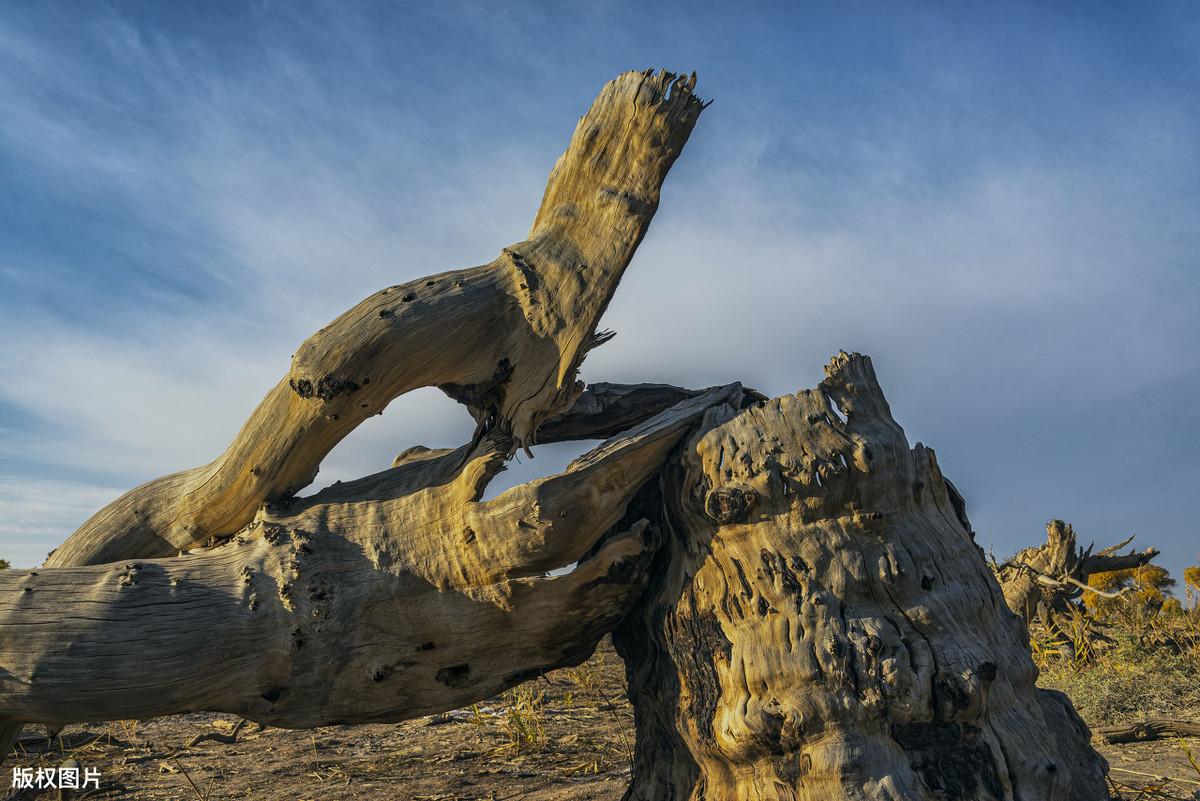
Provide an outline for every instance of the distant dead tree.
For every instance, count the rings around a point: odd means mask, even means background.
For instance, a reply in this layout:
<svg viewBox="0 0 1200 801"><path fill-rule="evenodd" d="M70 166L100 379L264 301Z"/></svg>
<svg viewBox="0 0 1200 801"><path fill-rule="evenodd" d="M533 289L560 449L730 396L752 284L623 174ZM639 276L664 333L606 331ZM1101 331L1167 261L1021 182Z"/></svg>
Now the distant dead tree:
<svg viewBox="0 0 1200 801"><path fill-rule="evenodd" d="M1085 593L1093 593L1108 598L1119 597L1120 592L1109 592L1089 584L1088 578L1096 574L1131 569L1146 565L1160 553L1152 547L1140 552L1116 553L1133 540L1132 536L1121 542L1093 554L1094 543L1085 550L1077 545L1076 533L1071 525L1056 519L1047 523L1047 541L1042 545L1021 550L1016 555L995 567L1008 606L1029 624L1037 620L1052 626L1054 615L1068 612L1070 604Z"/></svg>
<svg viewBox="0 0 1200 801"><path fill-rule="evenodd" d="M703 110L690 76L629 72L605 85L553 170L529 235L487 265L430 276L375 293L309 338L224 453L210 464L150 481L99 511L59 548L43 569L0 572L0 716L10 743L21 722L64 723L214 710L285 728L402 720L468 705L556 668L579 664L610 631L626 664L637 729L636 760L627 799L654 801L901 799L1092 801L1105 797L1104 766L1066 696L1037 688L1027 640L973 537L962 499L942 475L932 449L909 443L886 403L869 358L840 352L817 387L770 400L735 383L700 391L660 385L581 385L576 374L586 354L612 335L595 329L658 206L660 187ZM298 498L333 445L398 395L435 385L466 406L477 423L473 439L454 450L408 449L391 469ZM516 451L544 441L609 437L562 472L481 500L488 483Z"/></svg>

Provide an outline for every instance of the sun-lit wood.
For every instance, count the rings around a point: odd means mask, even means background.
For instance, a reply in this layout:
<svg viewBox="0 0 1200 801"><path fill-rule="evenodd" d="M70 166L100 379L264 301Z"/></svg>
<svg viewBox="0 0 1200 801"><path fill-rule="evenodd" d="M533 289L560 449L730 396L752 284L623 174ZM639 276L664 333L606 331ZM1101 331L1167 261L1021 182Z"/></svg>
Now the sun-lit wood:
<svg viewBox="0 0 1200 801"><path fill-rule="evenodd" d="M690 77L648 72L623 74L603 88L553 170L531 233L486 266L439 274L379 291L301 344L288 371L215 462L144 484L95 514L38 570L0 572L0 749L6 752L22 721L60 723L215 710L282 727L401 720L463 706L587 657L609 631L626 662L638 729L629 801L1089 801L1106 797L1103 762L1065 695L1038 689L1023 622L1012 612L971 531L963 500L924 445L909 446L865 356L834 356L819 387L772 400L734 383L701 391L650 384L583 386L576 374L587 352L610 338L597 325L657 208L661 185L702 110ZM465 405L477 423L471 441L455 449L406 448L382 472L298 498L333 445L397 395L433 385ZM514 454L539 442L608 438L564 471L482 500L488 484Z"/></svg>

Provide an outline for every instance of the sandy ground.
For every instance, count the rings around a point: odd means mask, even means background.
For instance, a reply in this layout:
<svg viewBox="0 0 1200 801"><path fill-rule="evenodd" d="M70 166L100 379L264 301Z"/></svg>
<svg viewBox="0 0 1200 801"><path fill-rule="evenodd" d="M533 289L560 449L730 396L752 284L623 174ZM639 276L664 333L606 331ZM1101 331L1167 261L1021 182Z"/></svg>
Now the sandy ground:
<svg viewBox="0 0 1200 801"><path fill-rule="evenodd" d="M501 698L439 718L427 718L396 725L338 726L303 732L245 726L233 744L209 740L188 746L196 735L228 733L236 720L211 714L68 727L52 742L32 731L22 738L21 767L55 766L70 758L102 772L101 788L68 794L73 799L146 799L296 801L399 799L406 801L619 801L628 782L633 729L620 660L607 644L585 665L570 671L559 671ZM1200 760L1200 737L1185 742L1171 741L1100 747L1113 769L1110 775L1125 798L1200 799L1200 774L1190 766L1183 744ZM11 799L57 799L57 791L21 791L7 795ZM12 766L10 760L1 779L7 792Z"/></svg>

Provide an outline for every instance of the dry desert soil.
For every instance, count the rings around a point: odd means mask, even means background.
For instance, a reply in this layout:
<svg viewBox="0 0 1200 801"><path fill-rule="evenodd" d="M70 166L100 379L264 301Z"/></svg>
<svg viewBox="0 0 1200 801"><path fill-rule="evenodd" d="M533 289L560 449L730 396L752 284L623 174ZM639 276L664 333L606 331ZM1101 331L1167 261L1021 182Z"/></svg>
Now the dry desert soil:
<svg viewBox="0 0 1200 801"><path fill-rule="evenodd" d="M85 768L99 768L102 778L100 789L64 793L54 790L7 790L13 761L8 761L3 778L7 799L178 799L194 801L353 801L380 799L408 801L620 801L628 781L633 727L621 660L606 641L588 663L576 669L556 672L498 698L447 715L392 725L335 726L302 732L245 725L231 744L208 738L190 745L198 735L228 735L237 719L215 714L194 714L137 722L110 722L70 726L51 741L35 729L22 736L18 766L57 766L72 758ZM1098 747L1112 766L1110 776L1123 799L1193 799L1200 790L1200 774L1189 764L1184 745L1200 758L1200 737L1185 741L1166 741Z"/></svg>

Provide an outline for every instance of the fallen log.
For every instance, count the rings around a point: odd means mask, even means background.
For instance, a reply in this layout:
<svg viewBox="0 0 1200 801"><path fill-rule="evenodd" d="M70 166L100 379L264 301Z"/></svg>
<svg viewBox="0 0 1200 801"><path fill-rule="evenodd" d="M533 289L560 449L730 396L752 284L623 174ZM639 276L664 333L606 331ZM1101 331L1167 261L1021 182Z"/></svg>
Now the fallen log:
<svg viewBox="0 0 1200 801"><path fill-rule="evenodd" d="M685 400L574 461L566 472L510 489L491 501L478 500L511 451L507 436L494 432L473 445L329 488L311 497L265 509L226 545L188 556L0 573L0 718L51 723L141 718L203 710L229 713L280 728L404 720L465 706L551 670L582 663L640 593L658 534L632 502L684 434L712 405L741 402L740 386L734 384ZM549 576L548 571L578 563L567 575Z"/></svg>
<svg viewBox="0 0 1200 801"><path fill-rule="evenodd" d="M1153 718L1136 722L1099 727L1093 731L1095 735L1110 744L1119 744L1155 740L1170 736L1187 737L1200 737L1200 721L1193 721L1165 718Z"/></svg>
<svg viewBox="0 0 1200 801"><path fill-rule="evenodd" d="M516 449L533 444L539 424L568 410L584 388L575 375L587 352L612 336L595 328L657 209L662 182L687 141L704 105L692 92L696 78L650 71L625 73L606 85L577 125L568 147L554 166L528 238L506 248L488 265L429 276L377 292L304 341L294 354L289 371L264 398L223 453L213 463L146 482L97 512L49 556L39 581L87 597L104 585L97 570L58 577L53 569L168 557L233 535L266 513L267 506L284 506L315 477L322 458L355 427L400 394L423 386L437 386L468 406L478 425L471 444L421 468L423 476L451 481L455 469L494 473ZM29 684L42 670L30 639L43 633L47 617L32 625L19 619L38 588L27 582L0 612L15 614L19 620L0 632L0 641L21 664L0 663L0 720L27 720L21 709L45 709L46 721L62 720L74 713L3 695L14 687L41 697ZM188 576L202 588L204 570L214 582L231 565L225 552L209 563L184 567L171 561L147 563L148 574L168 582ZM203 642L199 633L171 632L161 621L157 644L191 650ZM568 432L572 436L613 428L603 413ZM0 756L8 753L21 727L0 724ZM228 588L214 587L211 599L228 604ZM637 416L619 415L624 428L659 409ZM172 708L142 698L133 707ZM237 638L210 625L207 636Z"/></svg>

